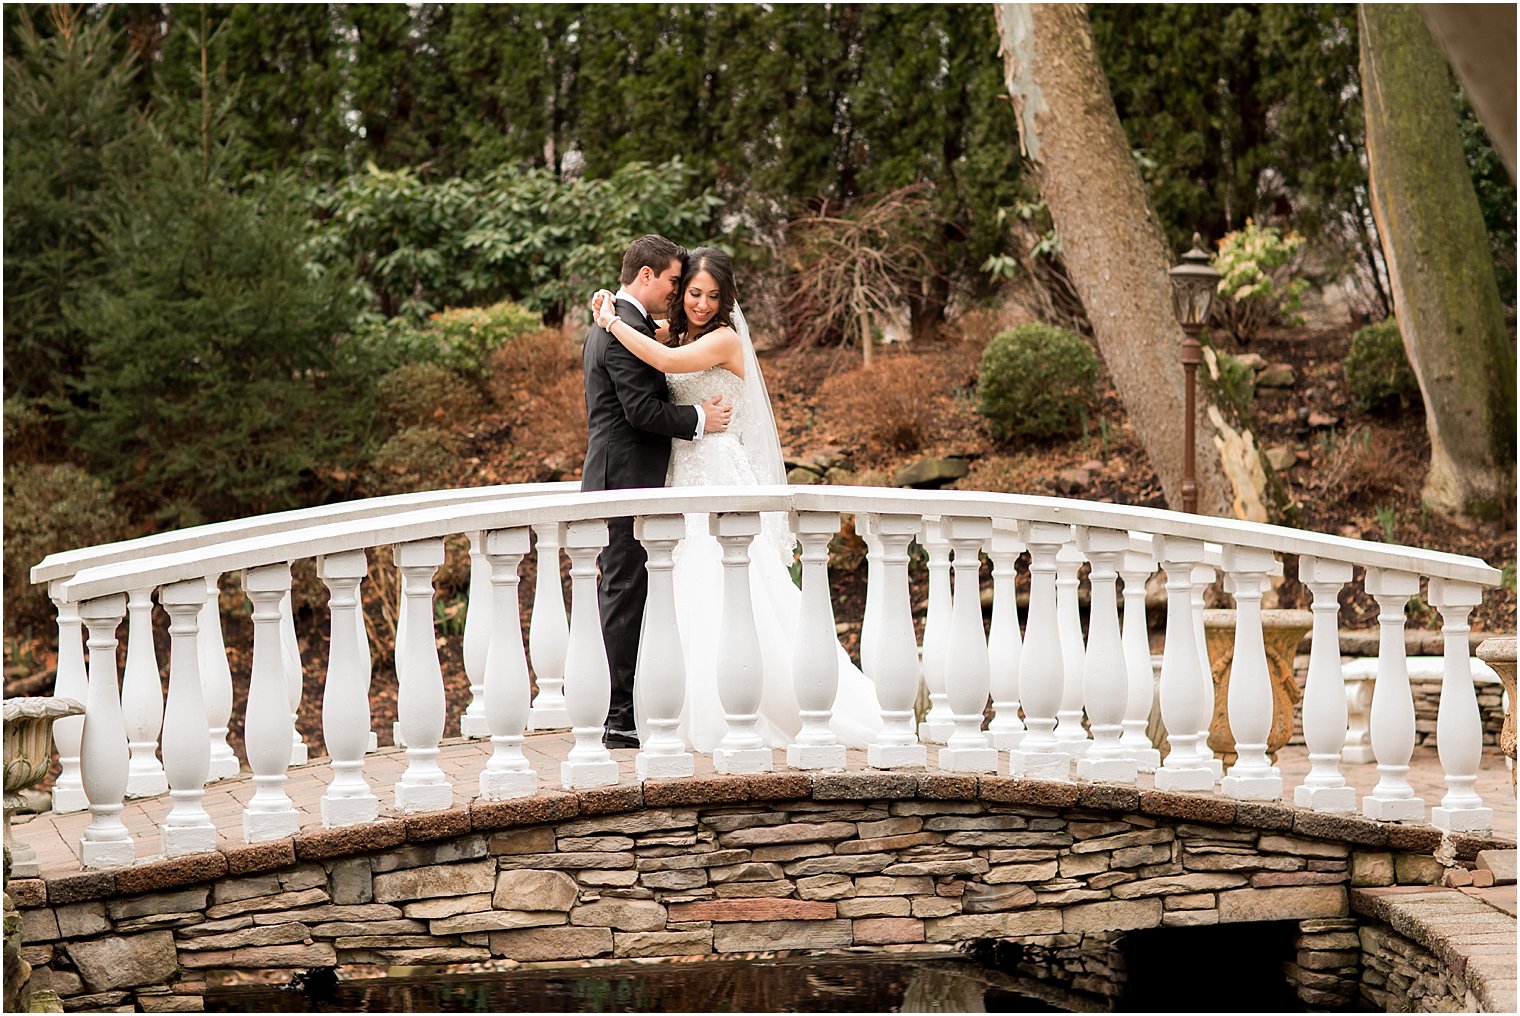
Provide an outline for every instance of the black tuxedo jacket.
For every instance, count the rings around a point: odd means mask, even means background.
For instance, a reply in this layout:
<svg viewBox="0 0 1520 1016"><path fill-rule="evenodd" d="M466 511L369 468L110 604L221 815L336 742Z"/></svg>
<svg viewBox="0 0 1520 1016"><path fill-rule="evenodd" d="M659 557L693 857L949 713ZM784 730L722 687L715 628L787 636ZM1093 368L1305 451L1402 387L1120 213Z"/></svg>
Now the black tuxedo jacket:
<svg viewBox="0 0 1520 1016"><path fill-rule="evenodd" d="M592 491L664 486L670 455L670 438L693 440L698 418L696 407L671 404L664 374L638 359L603 328L593 325L583 345L583 366L588 425L588 448L583 470L582 491ZM654 322L642 315L634 305L621 300L616 303L617 318L652 337L655 332Z"/></svg>

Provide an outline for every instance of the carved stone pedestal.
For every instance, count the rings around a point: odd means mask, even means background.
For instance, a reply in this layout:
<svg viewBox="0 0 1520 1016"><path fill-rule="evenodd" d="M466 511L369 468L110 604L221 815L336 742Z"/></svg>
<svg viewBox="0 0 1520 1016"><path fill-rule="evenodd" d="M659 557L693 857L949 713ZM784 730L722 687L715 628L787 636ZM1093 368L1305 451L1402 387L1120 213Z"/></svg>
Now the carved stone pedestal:
<svg viewBox="0 0 1520 1016"><path fill-rule="evenodd" d="M1272 689L1273 719L1268 738L1268 756L1275 763L1278 752L1292 736L1295 708L1303 696L1294 678L1293 660L1298 645L1313 626L1312 612L1301 610L1266 609L1262 611L1263 637ZM1209 728L1208 746L1230 767L1235 763L1235 740L1229 724L1228 699L1235 642L1235 610L1206 610L1203 615L1214 688L1214 712Z"/></svg>
<svg viewBox="0 0 1520 1016"><path fill-rule="evenodd" d="M1478 646L1476 653L1478 659L1489 665L1500 677L1507 699L1504 722L1500 737L1500 748L1511 762L1512 794L1516 786L1516 771L1514 765L1516 758L1516 722L1515 718L1516 674L1516 639L1512 637L1487 639Z"/></svg>

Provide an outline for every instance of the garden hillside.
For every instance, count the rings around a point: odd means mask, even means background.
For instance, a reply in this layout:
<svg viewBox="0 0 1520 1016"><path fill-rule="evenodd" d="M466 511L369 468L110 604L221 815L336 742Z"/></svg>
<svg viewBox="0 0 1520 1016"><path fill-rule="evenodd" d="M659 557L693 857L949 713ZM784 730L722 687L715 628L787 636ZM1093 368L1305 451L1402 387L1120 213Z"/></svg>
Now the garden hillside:
<svg viewBox="0 0 1520 1016"><path fill-rule="evenodd" d="M1475 554L1504 569L1506 581L1474 618L1475 627L1513 631L1515 188L1502 158L1412 7L1141 5L490 5L5 5L4 10L4 627L7 694L49 689L57 638L53 607L26 574L47 553L225 519L425 488L576 477L586 442L578 347L591 291L615 283L622 250L648 231L732 253L796 483L942 484L1178 507L1182 439L1180 339L1164 271L1200 235L1198 259L1220 274L1204 338L1199 484L1218 513L1233 510L1218 465L1226 451L1250 483L1238 510L1306 528ZM1462 207L1460 286L1418 292L1397 270L1420 235L1385 236L1419 194L1387 189L1425 157L1410 146L1440 137L1441 209ZM377 727L394 707L395 568L378 553L365 586L375 655ZM457 652L468 566L462 546L451 546L436 598L451 693L464 693ZM324 588L307 562L297 567L295 600L308 675L325 667ZM1020 115L1030 83L1075 61L1029 62L1067 47L1091 66L1081 94L1048 77L1047 97L1073 103L1069 117ZM1421 130L1392 135L1363 78L1373 72L1421 97ZM229 647L246 676L252 623L235 575L223 577ZM846 625L863 580L862 545L846 531L834 566ZM1464 389L1441 383L1454 349L1463 363L1509 363ZM1455 442L1464 396L1483 400L1485 427ZM1026 52L1003 42L1029 12L1041 44ZM1372 605L1347 599L1342 620L1364 624ZM1291 563L1278 602L1302 603ZM1454 482L1507 472L1508 489ZM1427 58L1418 68L1375 58L1408 51ZM1126 188L1080 189L1107 171ZM1458 503L1430 500L1437 473ZM1480 334L1484 360L1456 347ZM1419 599L1414 624L1437 623ZM1084 144L1103 133L1106 161Z"/></svg>

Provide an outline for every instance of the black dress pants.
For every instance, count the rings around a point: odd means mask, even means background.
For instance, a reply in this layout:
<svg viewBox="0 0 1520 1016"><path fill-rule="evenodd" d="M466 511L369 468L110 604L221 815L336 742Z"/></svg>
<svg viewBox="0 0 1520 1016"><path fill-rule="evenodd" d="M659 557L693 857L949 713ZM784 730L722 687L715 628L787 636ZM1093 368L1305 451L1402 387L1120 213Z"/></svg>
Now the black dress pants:
<svg viewBox="0 0 1520 1016"><path fill-rule="evenodd" d="M599 610L611 678L611 694L605 730L634 733L633 688L648 582L646 550L633 534L633 518L608 519L609 541L600 556Z"/></svg>

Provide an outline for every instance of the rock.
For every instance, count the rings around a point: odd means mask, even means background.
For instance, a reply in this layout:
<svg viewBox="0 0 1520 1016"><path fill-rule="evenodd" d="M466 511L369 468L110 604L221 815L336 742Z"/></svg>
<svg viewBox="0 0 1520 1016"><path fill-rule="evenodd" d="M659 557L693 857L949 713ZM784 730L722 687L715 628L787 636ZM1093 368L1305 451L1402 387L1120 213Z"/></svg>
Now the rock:
<svg viewBox="0 0 1520 1016"><path fill-rule="evenodd" d="M901 897L858 897L841 901L837 904L839 917L855 918L910 917L912 907L909 899Z"/></svg>
<svg viewBox="0 0 1520 1016"><path fill-rule="evenodd" d="M802 878L797 881L797 894L802 900L825 901L833 901L853 896L856 891L852 880L848 876L833 874L826 874Z"/></svg>
<svg viewBox="0 0 1520 1016"><path fill-rule="evenodd" d="M374 899L383 903L401 900L411 900L492 892L495 886L496 862L486 859L480 861L416 868L376 875L373 883Z"/></svg>
<svg viewBox="0 0 1520 1016"><path fill-rule="evenodd" d="M1256 888L1226 891L1218 893L1218 906L1221 923L1235 923L1333 917L1343 917L1348 913L1347 891L1341 886L1296 886L1275 888Z"/></svg>
<svg viewBox="0 0 1520 1016"><path fill-rule="evenodd" d="M1439 885L1443 878L1445 869L1435 857L1429 855L1401 853L1394 855L1394 862L1396 881L1401 885Z"/></svg>
<svg viewBox="0 0 1520 1016"><path fill-rule="evenodd" d="M492 905L499 910L551 911L568 912L577 900L578 888L573 878L560 871L521 869L501 872L497 879Z"/></svg>
<svg viewBox="0 0 1520 1016"><path fill-rule="evenodd" d="M1020 884L996 886L990 886L968 881L961 903L962 912L970 914L992 913L1021 908L1034 904L1037 900L1036 894L1027 886Z"/></svg>
<svg viewBox="0 0 1520 1016"><path fill-rule="evenodd" d="M535 911L515 910L493 910L480 913L459 915L430 921L428 930L434 937L485 932L493 932L526 928L562 925L566 923L565 912L554 910Z"/></svg>
<svg viewBox="0 0 1520 1016"><path fill-rule="evenodd" d="M619 931L645 931L662 930L666 923L666 908L661 904L649 901L613 899L604 899L597 902L576 907L570 911L570 920L573 925L615 929Z"/></svg>
<svg viewBox="0 0 1520 1016"><path fill-rule="evenodd" d="M824 473L839 468L847 469L852 467L853 463L849 456L841 449L835 448L819 450L801 464L809 464L817 470Z"/></svg>
<svg viewBox="0 0 1520 1016"><path fill-rule="evenodd" d="M1284 471L1296 465L1298 460L1296 455L1292 449L1283 445L1278 445L1266 449L1264 453L1267 462L1274 470L1279 472Z"/></svg>
<svg viewBox="0 0 1520 1016"><path fill-rule="evenodd" d="M1395 881L1393 857L1390 853L1359 852L1352 853L1350 860L1350 885L1354 887L1371 887L1392 885Z"/></svg>
<svg viewBox="0 0 1520 1016"><path fill-rule="evenodd" d="M1003 938L1038 935L1059 935L1062 930L1061 911L1052 909L1036 909L1011 913L967 914L924 921L926 940L932 942L950 942L980 938Z"/></svg>
<svg viewBox="0 0 1520 1016"><path fill-rule="evenodd" d="M1074 934L1154 928L1162 923L1163 903L1158 899L1124 900L1080 904L1066 908L1061 914L1063 933Z"/></svg>
<svg viewBox="0 0 1520 1016"><path fill-rule="evenodd" d="M924 929L922 920L906 918L872 918L854 921L854 944L861 945L874 945L920 943L924 941Z"/></svg>
<svg viewBox="0 0 1520 1016"><path fill-rule="evenodd" d="M894 473L893 481L896 486L926 489L937 489L950 482L966 476L969 471L969 463L964 458L925 458L901 467Z"/></svg>
<svg viewBox="0 0 1520 1016"><path fill-rule="evenodd" d="M288 922L284 924L251 927L222 934L204 936L182 942L180 948L193 951L214 949L221 950L270 945L278 945L308 942L310 937L306 926L297 922Z"/></svg>
<svg viewBox="0 0 1520 1016"><path fill-rule="evenodd" d="M167 982L176 972L179 965L172 932L157 931L131 936L114 936L69 944L67 951L88 988L96 993Z"/></svg>
<svg viewBox="0 0 1520 1016"><path fill-rule="evenodd" d="M489 940L492 953L510 959L527 962L595 957L613 951L613 933L606 928L558 927L491 933Z"/></svg>
<svg viewBox="0 0 1520 1016"><path fill-rule="evenodd" d="M1101 461L1095 459L1091 459L1082 463L1079 468L1091 473L1101 472L1104 467Z"/></svg>
<svg viewBox="0 0 1520 1016"><path fill-rule="evenodd" d="M822 475L814 470L806 466L797 466L787 471L787 483L794 485L808 485L822 482Z"/></svg>
<svg viewBox="0 0 1520 1016"><path fill-rule="evenodd" d="M1516 850L1512 848L1505 850L1483 850L1477 854L1477 863L1479 868L1489 870L1494 875L1494 884L1499 885L1515 884L1516 880Z"/></svg>
<svg viewBox="0 0 1520 1016"><path fill-rule="evenodd" d="M846 919L826 921L768 921L718 924L714 928L714 947L717 952L742 952L790 949L806 949L811 950L849 947L852 943L852 922Z"/></svg>
<svg viewBox="0 0 1520 1016"><path fill-rule="evenodd" d="M1341 421L1339 416L1315 410L1309 412L1307 419L1308 425L1312 428L1323 429L1335 426Z"/></svg>
<svg viewBox="0 0 1520 1016"><path fill-rule="evenodd" d="M1273 388L1286 388L1293 387L1296 382L1296 375L1292 366L1288 364L1274 364L1266 367L1258 372L1255 380L1258 387Z"/></svg>
<svg viewBox="0 0 1520 1016"><path fill-rule="evenodd" d="M360 858L336 862L333 866L331 876L331 895L334 903L340 905L360 905L370 903L373 899L372 869L369 859Z"/></svg>
<svg viewBox="0 0 1520 1016"><path fill-rule="evenodd" d="M453 897L425 900L406 904L403 909L406 918L425 919L434 919L455 916L459 914L480 912L489 910L493 908L492 896L488 894L475 894L461 897Z"/></svg>
<svg viewBox="0 0 1520 1016"><path fill-rule="evenodd" d="M1247 352L1232 356L1236 361L1253 371L1260 371L1266 369L1268 364L1264 357L1257 353L1251 352Z"/></svg>
<svg viewBox="0 0 1520 1016"><path fill-rule="evenodd" d="M983 877L983 881L990 885L1014 883L1040 882L1056 877L1058 872L1058 861L1053 861L1025 864L1014 864L991 867Z"/></svg>
<svg viewBox="0 0 1520 1016"><path fill-rule="evenodd" d="M110 901L108 905L110 916L116 920L127 919L149 915L200 911L206 906L208 895L206 887L167 893L157 893Z"/></svg>
<svg viewBox="0 0 1520 1016"><path fill-rule="evenodd" d="M1054 485L1059 493L1068 494L1076 494L1084 492L1091 487L1091 475L1086 469L1078 468L1072 468L1060 471L1054 479Z"/></svg>
<svg viewBox="0 0 1520 1016"><path fill-rule="evenodd" d="M712 953L712 934L711 930L703 931L686 930L678 931L617 933L614 937L615 946L614 953L617 957L631 958L669 956L706 955Z"/></svg>
<svg viewBox="0 0 1520 1016"><path fill-rule="evenodd" d="M817 921L833 920L838 914L838 904L832 902L763 898L749 898L671 905L670 920L681 922L710 921L716 922Z"/></svg>

